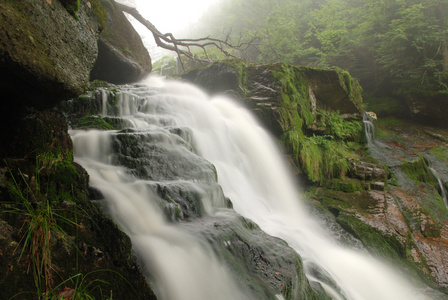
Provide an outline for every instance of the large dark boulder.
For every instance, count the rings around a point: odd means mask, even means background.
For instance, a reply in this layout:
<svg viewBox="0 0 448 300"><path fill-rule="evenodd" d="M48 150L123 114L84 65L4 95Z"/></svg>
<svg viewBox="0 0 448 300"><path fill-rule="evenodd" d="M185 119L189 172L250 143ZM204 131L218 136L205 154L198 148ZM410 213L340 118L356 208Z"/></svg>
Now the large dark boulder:
<svg viewBox="0 0 448 300"><path fill-rule="evenodd" d="M0 87L3 95L2 112L8 112L7 107L17 107L19 103L42 108L48 108L53 106L59 101L77 96L82 93L88 83L90 71L95 62L98 51L96 42L100 27L95 5L97 1L82 1L78 10L75 15L71 15L59 1L26 0L18 1L0 0Z"/></svg>
<svg viewBox="0 0 448 300"><path fill-rule="evenodd" d="M433 96L429 95L408 97L405 101L406 106L408 109L410 117L414 120L420 123L435 126L447 128L448 124L448 120L446 117L446 112L448 112L448 95L441 93Z"/></svg>
<svg viewBox="0 0 448 300"><path fill-rule="evenodd" d="M114 3L108 0L100 0L108 14L105 29L101 34L98 43L99 55L91 74L91 80L98 79L117 84L121 84L135 82L141 79L150 73L152 69L151 59L139 35L135 30L124 14L116 7Z"/></svg>

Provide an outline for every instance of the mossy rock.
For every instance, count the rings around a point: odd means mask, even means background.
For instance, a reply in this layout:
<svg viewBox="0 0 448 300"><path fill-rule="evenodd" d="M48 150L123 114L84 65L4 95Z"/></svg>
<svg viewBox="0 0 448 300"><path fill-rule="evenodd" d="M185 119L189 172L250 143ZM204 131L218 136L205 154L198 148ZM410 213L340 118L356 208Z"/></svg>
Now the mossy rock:
<svg viewBox="0 0 448 300"><path fill-rule="evenodd" d="M411 161L405 161L400 167L400 168L408 177L417 182L422 183L422 182L426 183L430 183L434 185L436 184L435 180L429 169L427 164L424 158L420 156L416 159Z"/></svg>
<svg viewBox="0 0 448 300"><path fill-rule="evenodd" d="M257 115L268 130L282 140L293 159L311 182L320 183L331 178L343 178L350 173L350 166L349 159L357 159L350 143L363 143L363 129L361 121L362 99L361 94L362 90L357 81L350 76L347 72L338 70L327 70L296 66L281 63L261 65L253 65L241 60L227 60L196 68L181 77L204 87L209 93L223 93L232 94Z"/></svg>
<svg viewBox="0 0 448 300"><path fill-rule="evenodd" d="M77 13L79 9L81 1L82 0L59 0L61 3L72 16L76 18L74 19L78 19Z"/></svg>
<svg viewBox="0 0 448 300"><path fill-rule="evenodd" d="M75 129L93 129L108 130L112 130L116 129L116 128L102 117L97 115L89 115L80 119L74 128Z"/></svg>
<svg viewBox="0 0 448 300"><path fill-rule="evenodd" d="M366 185L362 185L364 184L359 180L347 178L348 179L335 179L326 181L324 184L325 187L333 190L340 191L348 193L352 193L361 191L365 189Z"/></svg>

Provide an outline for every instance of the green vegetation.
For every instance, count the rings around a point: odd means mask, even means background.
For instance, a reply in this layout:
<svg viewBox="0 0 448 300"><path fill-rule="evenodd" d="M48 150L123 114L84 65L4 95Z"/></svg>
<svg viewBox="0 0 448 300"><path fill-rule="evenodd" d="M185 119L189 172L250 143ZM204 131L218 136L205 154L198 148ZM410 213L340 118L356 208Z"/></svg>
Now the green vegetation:
<svg viewBox="0 0 448 300"><path fill-rule="evenodd" d="M109 85L109 83L105 81L99 80L96 80L89 82L89 85L86 90L87 91L94 91L101 87L108 87Z"/></svg>
<svg viewBox="0 0 448 300"><path fill-rule="evenodd" d="M423 182L428 183L435 185L435 182L433 176L432 176L428 167L423 157L420 156L420 157L412 161L405 161L401 166L401 170L410 178L415 181L419 183Z"/></svg>
<svg viewBox="0 0 448 300"><path fill-rule="evenodd" d="M446 164L448 168L448 149L445 147L439 146L431 149L431 152L440 160L446 163Z"/></svg>
<svg viewBox="0 0 448 300"><path fill-rule="evenodd" d="M14 214L17 218L22 220L22 225L19 234L22 234L20 241L22 250L19 257L19 261L25 256L31 259L30 267L33 271L35 285L38 291L43 290L49 290L53 284L52 259L52 249L55 239L63 239L67 235L60 225L63 223L73 226L78 226L76 223L65 217L63 212L58 211L55 204L68 200L72 201L73 197L62 197L65 196L54 191L54 184L70 184L75 178L79 176L76 171L70 157L65 157L60 153L56 155L53 153L42 153L37 156L36 169L34 174L28 179L19 169L19 181L10 170L11 181L7 185L11 202L9 203L3 203L1 213L4 214ZM56 171L48 179L48 174L51 170ZM78 175L72 178L73 174Z"/></svg>
<svg viewBox="0 0 448 300"><path fill-rule="evenodd" d="M347 70L361 81L365 89L380 96L385 95L405 96L431 94L448 95L448 50L446 29L448 25L448 0L428 0L422 1L412 0L390 1L366 0L280 0L276 1L260 0L231 0L223 1L208 12L202 19L203 29L199 29L198 36L210 35L225 38L228 32L233 40L239 40L240 34L246 42L258 35L257 46L252 46L245 54L245 58L252 62L283 62L314 67L330 68L335 66Z"/></svg>
<svg viewBox="0 0 448 300"><path fill-rule="evenodd" d="M324 136L301 137L297 131L290 131L285 134L284 140L286 145L290 147L294 157L298 158L299 162L308 178L313 182L318 182L326 179L341 178L345 178L350 169L350 158L355 159L356 157L343 141L335 141Z"/></svg>
<svg viewBox="0 0 448 300"><path fill-rule="evenodd" d="M29 184L21 174L26 187L23 193L13 176L14 184L9 185L10 193L16 197L12 199L20 205L14 206L7 210L2 212L20 214L24 219L22 228L25 232L22 237L22 250L19 258L19 262L26 251L28 251L29 255L32 259L32 267L34 274L36 288L39 289L42 285L41 280L45 280L45 287L48 288L51 284L51 252L50 239L52 235L58 233L63 234L63 230L57 225L56 218L65 219L54 212L46 196L41 190L39 179L37 177Z"/></svg>
<svg viewBox="0 0 448 300"><path fill-rule="evenodd" d="M91 7L95 13L99 22L100 28L100 30L103 30L105 28L107 17L107 13L103 6L101 4L99 0L89 0Z"/></svg>
<svg viewBox="0 0 448 300"><path fill-rule="evenodd" d="M301 68L283 64L275 64L272 72L274 79L279 83L282 100L282 104L279 109L280 115L280 123L284 133L282 138L287 148L292 154L308 178L313 182L322 183L326 180L339 178L343 180L350 170L350 159L358 159L353 150L351 142L362 142L363 130L361 122L356 120L349 121L344 119L337 111L329 111L313 108L310 99L311 98L307 75L308 71L318 72L307 68ZM343 84L349 81L352 87L352 80L349 74L339 73L343 79ZM350 97L359 104L361 100L360 94L355 96L347 92ZM321 134L310 134L312 128L317 126ZM358 187L350 186L349 190L358 190ZM336 188L344 185L331 185ZM352 88L346 89L355 92Z"/></svg>
<svg viewBox="0 0 448 300"><path fill-rule="evenodd" d="M92 129L111 130L115 130L114 126L109 123L103 118L101 116L93 115L89 115L82 117L78 122L76 129Z"/></svg>
<svg viewBox="0 0 448 300"><path fill-rule="evenodd" d="M21 299L25 296L35 299L60 299L64 294L71 299L112 299L112 288L117 286L115 281L122 281L127 288L134 289L119 272L109 269L100 269L83 273L79 258L82 254L78 244L78 237L86 219L92 220L79 204L85 196L78 194L76 184L80 177L73 164L71 155L65 157L61 154L56 154L52 152L46 152L38 155L34 172L31 176L23 173L19 170L8 169L8 173L2 178L2 184L6 189L7 194L1 194L0 211L0 217L17 227L19 242L16 246L20 253L17 257L14 249L12 259L17 258L17 262L9 261L14 267L24 266L31 271L35 290L31 290L32 285L28 285L26 280L21 283L20 292L15 294L12 299ZM61 252L76 258L68 261L61 265ZM77 273L64 280L61 276L67 276L73 272ZM72 186L70 194L63 192ZM8 289L5 293L15 292Z"/></svg>
<svg viewBox="0 0 448 300"><path fill-rule="evenodd" d="M330 112L319 110L317 114L317 122L318 126L325 128L334 138L339 140L361 142L363 137L363 128L361 122L356 120L346 120L337 112Z"/></svg>

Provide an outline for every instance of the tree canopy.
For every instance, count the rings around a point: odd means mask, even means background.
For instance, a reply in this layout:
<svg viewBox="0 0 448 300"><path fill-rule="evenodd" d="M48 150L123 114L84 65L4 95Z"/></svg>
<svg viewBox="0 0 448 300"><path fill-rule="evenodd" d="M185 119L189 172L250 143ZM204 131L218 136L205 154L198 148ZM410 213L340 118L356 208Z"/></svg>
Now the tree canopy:
<svg viewBox="0 0 448 300"><path fill-rule="evenodd" d="M202 23L207 32L214 31L213 35L231 32L234 38L243 37L248 40L253 40L256 35L259 40L245 58L254 62L265 62L282 61L294 64L328 68L337 67L348 70L357 77L368 91L380 93L392 93L399 96L410 94L430 93L448 96L448 0L273 0L221 0L220 4L203 18Z"/></svg>

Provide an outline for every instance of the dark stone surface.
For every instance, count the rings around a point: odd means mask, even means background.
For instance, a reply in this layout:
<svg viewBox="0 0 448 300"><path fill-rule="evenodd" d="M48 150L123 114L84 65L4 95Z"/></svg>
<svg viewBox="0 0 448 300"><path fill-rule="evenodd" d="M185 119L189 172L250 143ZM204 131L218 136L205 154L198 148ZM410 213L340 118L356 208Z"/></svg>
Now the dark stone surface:
<svg viewBox="0 0 448 300"><path fill-rule="evenodd" d="M2 113L6 112L9 107L17 108L20 104L30 105L41 108L51 107L60 101L80 95L87 85L90 71L94 64L98 53L96 41L99 30L98 20L92 8L87 5L87 1L82 1L79 11L77 12L78 20L68 13L66 9L57 1L26 0L22 1L5 1L0 1L0 88L3 94L15 97L2 102Z"/></svg>
<svg viewBox="0 0 448 300"><path fill-rule="evenodd" d="M96 79L107 81L111 83L120 84L135 82L141 79L150 73L152 69L151 59L139 35L122 12L118 10L112 2L104 0L100 2L104 5L108 15L105 28L98 41L98 49L99 51L98 58L90 75L91 81Z"/></svg>

